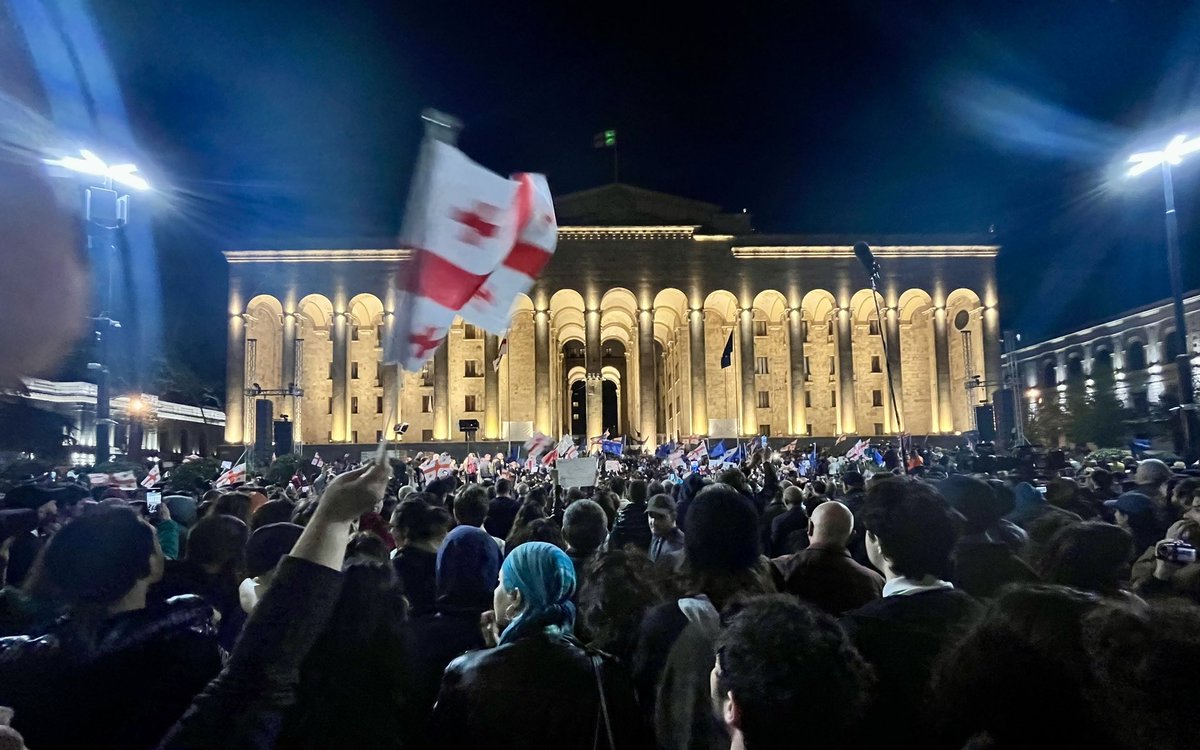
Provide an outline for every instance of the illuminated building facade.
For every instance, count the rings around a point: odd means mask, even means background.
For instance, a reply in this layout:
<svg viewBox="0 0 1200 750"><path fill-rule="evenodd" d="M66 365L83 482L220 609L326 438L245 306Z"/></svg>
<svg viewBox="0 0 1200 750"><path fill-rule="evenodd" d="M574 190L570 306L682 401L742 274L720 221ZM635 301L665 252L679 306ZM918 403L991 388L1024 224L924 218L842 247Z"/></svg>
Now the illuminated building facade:
<svg viewBox="0 0 1200 750"><path fill-rule="evenodd" d="M409 254L401 248L227 250L230 274L226 441L236 443L253 441L253 404L246 388L285 389L290 382L303 389L303 397L274 396L276 415L289 413L304 444L371 444L383 429L385 392L400 388L400 419L411 424L411 442L459 440L458 419L479 419L481 439L520 439L535 430L550 434L641 436L653 444L683 436L935 434L972 430L974 409L1000 380L1000 341L995 276L996 247L990 236L868 237L766 235L753 232L748 215L724 213L714 205L617 184L560 197L556 202L560 232L557 253L533 289L517 301L507 335L508 351L497 370L492 367L502 338L459 321L423 371L404 374L402 384L380 376L381 343L392 325L390 279ZM853 242L869 240L884 269L878 313L865 273L852 253ZM891 365L902 424L895 423L885 371ZM879 336L880 326L895 345L886 359ZM732 364L722 369L721 356L732 335Z"/></svg>

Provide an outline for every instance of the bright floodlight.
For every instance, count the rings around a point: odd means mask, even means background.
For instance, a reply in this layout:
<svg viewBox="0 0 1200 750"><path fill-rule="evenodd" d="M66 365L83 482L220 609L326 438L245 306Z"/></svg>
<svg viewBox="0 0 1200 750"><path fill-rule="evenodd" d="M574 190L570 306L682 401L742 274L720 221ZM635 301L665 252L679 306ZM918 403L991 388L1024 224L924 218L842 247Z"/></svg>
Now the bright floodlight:
<svg viewBox="0 0 1200 750"><path fill-rule="evenodd" d="M85 149L80 149L80 157L65 156L59 159L47 159L44 163L54 166L59 166L80 173L108 178L117 183L139 190L146 190L150 188L148 181L138 174L136 165L128 163L124 164L108 165L94 153Z"/></svg>
<svg viewBox="0 0 1200 750"><path fill-rule="evenodd" d="M1126 173L1131 177L1143 174L1165 163L1175 165L1181 163L1183 156L1200 150L1200 136L1187 141L1186 136L1181 134L1174 137L1163 150L1138 153L1130 156L1129 162L1135 165Z"/></svg>

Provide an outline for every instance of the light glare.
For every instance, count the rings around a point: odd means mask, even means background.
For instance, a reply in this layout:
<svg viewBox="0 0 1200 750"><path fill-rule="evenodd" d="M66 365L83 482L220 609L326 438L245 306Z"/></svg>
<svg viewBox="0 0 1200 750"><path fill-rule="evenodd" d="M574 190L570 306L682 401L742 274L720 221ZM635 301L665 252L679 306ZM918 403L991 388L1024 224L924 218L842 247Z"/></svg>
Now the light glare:
<svg viewBox="0 0 1200 750"><path fill-rule="evenodd" d="M1135 177L1145 173L1165 163L1173 165L1181 164L1183 156L1200 151L1200 137L1193 138L1189 141L1184 133L1173 137L1163 150L1137 153L1130 156L1128 160L1133 165L1126 174L1130 177Z"/></svg>
<svg viewBox="0 0 1200 750"><path fill-rule="evenodd" d="M86 149L80 149L80 157L65 156L58 159L45 159L44 164L61 167L82 174L105 177L117 183L139 190L147 190L151 187L147 180L137 173L136 165L129 163L114 165L108 165L93 152Z"/></svg>

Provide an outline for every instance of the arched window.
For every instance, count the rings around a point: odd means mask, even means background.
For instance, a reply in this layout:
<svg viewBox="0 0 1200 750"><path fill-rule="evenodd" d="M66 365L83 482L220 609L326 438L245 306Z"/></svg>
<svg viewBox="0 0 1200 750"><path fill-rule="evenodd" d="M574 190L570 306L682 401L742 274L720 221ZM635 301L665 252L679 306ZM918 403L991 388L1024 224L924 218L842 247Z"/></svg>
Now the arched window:
<svg viewBox="0 0 1200 750"><path fill-rule="evenodd" d="M1074 356L1068 359L1067 366L1067 378L1068 382L1083 379L1084 373L1083 363L1081 357Z"/></svg>
<svg viewBox="0 0 1200 750"><path fill-rule="evenodd" d="M1093 367L1093 373L1110 373L1113 367L1112 352L1106 349L1103 349L1096 352L1094 356Z"/></svg>
<svg viewBox="0 0 1200 750"><path fill-rule="evenodd" d="M1134 340L1129 343L1126 348L1126 369L1132 371L1142 370L1146 368L1146 357L1145 346L1141 341Z"/></svg>
<svg viewBox="0 0 1200 750"><path fill-rule="evenodd" d="M1174 329L1170 329L1164 335L1164 340L1165 362L1172 362L1182 353L1179 344L1178 338Z"/></svg>
<svg viewBox="0 0 1200 750"><path fill-rule="evenodd" d="M1057 384L1057 376L1056 367L1053 362L1047 362L1043 367L1041 375L1040 386L1043 388L1054 388Z"/></svg>

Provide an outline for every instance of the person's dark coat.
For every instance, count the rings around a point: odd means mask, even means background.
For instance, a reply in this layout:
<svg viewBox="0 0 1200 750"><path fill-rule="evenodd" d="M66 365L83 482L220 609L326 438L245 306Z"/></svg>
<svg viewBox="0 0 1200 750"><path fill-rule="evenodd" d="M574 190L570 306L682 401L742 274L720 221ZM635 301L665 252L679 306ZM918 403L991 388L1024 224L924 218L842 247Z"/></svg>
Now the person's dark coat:
<svg viewBox="0 0 1200 750"><path fill-rule="evenodd" d="M771 557L779 557L797 551L789 546L789 537L794 532L807 530L809 516L802 506L794 506L776 517L772 522L769 548Z"/></svg>
<svg viewBox="0 0 1200 750"><path fill-rule="evenodd" d="M647 507L646 503L635 503L631 502L619 511L608 541L608 550L620 550L631 544L644 552L648 552L651 541L651 531L646 513Z"/></svg>
<svg viewBox="0 0 1200 750"><path fill-rule="evenodd" d="M90 628L67 615L44 633L0 639L0 704L16 710L12 724L32 748L111 748L115 750L137 750L153 748L199 692L222 668L212 608L198 596L182 596L157 605L113 616Z"/></svg>
<svg viewBox="0 0 1200 750"><path fill-rule="evenodd" d="M165 560L162 579L150 587L147 596L147 603L164 602L173 597L188 595L200 596L221 615L218 632L219 644L227 651L232 651L246 620L246 615L241 606L238 591L239 581L230 576L210 574L195 562L187 560Z"/></svg>
<svg viewBox="0 0 1200 750"><path fill-rule="evenodd" d="M760 532L762 549L769 552L772 548L771 539L772 524L773 520L787 511L787 507L780 498L776 498L766 505L760 516Z"/></svg>
<svg viewBox="0 0 1200 750"><path fill-rule="evenodd" d="M436 576L437 553L413 547L405 547L397 550L391 562L403 587L404 594L409 604L409 614L413 617L423 616L435 612L437 595Z"/></svg>
<svg viewBox="0 0 1200 750"><path fill-rule="evenodd" d="M505 496L497 496L490 501L483 527L489 535L502 539L506 539L516 518L520 505L515 499Z"/></svg>
<svg viewBox="0 0 1200 750"><path fill-rule="evenodd" d="M839 621L863 657L875 667L878 680L876 698L868 714L867 723L883 747L924 747L928 728L934 724L934 715L928 703L930 674L933 662L943 649L963 632L980 613L980 605L966 593L953 589L941 589L909 594L883 597L843 616Z"/></svg>
<svg viewBox="0 0 1200 750"><path fill-rule="evenodd" d="M454 660L446 669L433 718L433 737L440 748L555 748L586 750L609 746L600 708L600 693L592 657L575 639L538 633L494 648L472 651ZM616 748L652 748L653 737L641 720L631 683L623 668L610 658L600 657L599 670Z"/></svg>
<svg viewBox="0 0 1200 750"><path fill-rule="evenodd" d="M776 577L776 584L780 591L790 593L836 617L880 598L884 581L880 574L855 562L845 548L814 544L799 552L771 560Z"/></svg>
<svg viewBox="0 0 1200 750"><path fill-rule="evenodd" d="M954 572L951 581L956 587L977 598L989 598L995 595L1002 586L1012 583L1028 583L1038 581L1039 577L1030 567L1013 552L1011 547L1004 542L991 540L984 534L963 537L957 542L952 554Z"/></svg>
<svg viewBox="0 0 1200 750"><path fill-rule="evenodd" d="M276 747L287 709L295 704L301 666L332 617L342 589L342 572L305 560L288 556L281 561L270 586L253 611L235 649L221 673L205 687L159 745L160 750L269 750ZM122 690L122 701L129 702L129 694Z"/></svg>

